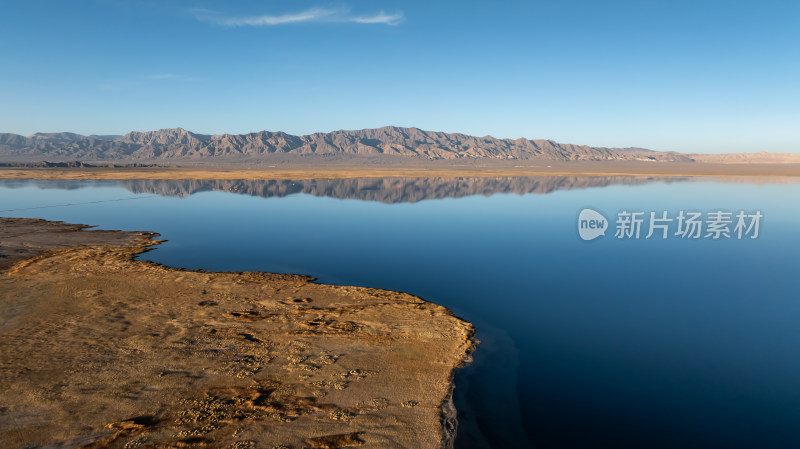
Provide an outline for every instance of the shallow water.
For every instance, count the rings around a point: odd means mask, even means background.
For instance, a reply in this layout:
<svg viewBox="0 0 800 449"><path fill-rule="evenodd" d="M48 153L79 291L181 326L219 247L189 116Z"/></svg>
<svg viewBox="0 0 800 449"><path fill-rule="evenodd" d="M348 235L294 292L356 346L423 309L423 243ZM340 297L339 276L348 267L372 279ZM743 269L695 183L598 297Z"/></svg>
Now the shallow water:
<svg viewBox="0 0 800 449"><path fill-rule="evenodd" d="M800 184L779 182L754 183L676 178L546 178L317 180L313 181L0 181L0 214L92 224L104 229L149 230L161 233L167 241L142 258L173 266L214 270L256 270L309 274L326 283L350 284L407 291L451 308L456 314L476 324L481 343L473 365L458 372L456 398L460 422L457 447L619 448L704 447L713 448L800 447L800 299L797 273L800 250ZM587 243L577 236L578 211L588 206L614 221L619 211L668 211L673 218L679 210L761 211L763 215L758 239L643 239L617 240L613 228L603 237Z"/></svg>

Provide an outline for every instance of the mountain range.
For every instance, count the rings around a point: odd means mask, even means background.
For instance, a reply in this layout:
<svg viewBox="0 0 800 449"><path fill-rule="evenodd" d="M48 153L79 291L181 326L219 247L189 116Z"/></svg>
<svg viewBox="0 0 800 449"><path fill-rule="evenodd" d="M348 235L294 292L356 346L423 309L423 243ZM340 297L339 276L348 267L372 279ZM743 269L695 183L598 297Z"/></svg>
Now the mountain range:
<svg viewBox="0 0 800 449"><path fill-rule="evenodd" d="M315 157L357 157L366 156L379 159L386 156L424 160L447 160L458 159L493 160L605 161L610 160L680 162L691 162L692 158L687 155L671 152L658 152L640 148L609 148L557 143L551 140L500 139L489 136L479 137L456 133L426 131L418 129L387 126L375 129L346 130L297 136L281 132L262 131L253 133L208 135L195 133L179 128L142 132L134 131L122 136L98 135L86 136L69 132L55 133L39 133L27 136L0 132L0 161L23 160L141 161L242 160L250 161L269 160L278 156Z"/></svg>

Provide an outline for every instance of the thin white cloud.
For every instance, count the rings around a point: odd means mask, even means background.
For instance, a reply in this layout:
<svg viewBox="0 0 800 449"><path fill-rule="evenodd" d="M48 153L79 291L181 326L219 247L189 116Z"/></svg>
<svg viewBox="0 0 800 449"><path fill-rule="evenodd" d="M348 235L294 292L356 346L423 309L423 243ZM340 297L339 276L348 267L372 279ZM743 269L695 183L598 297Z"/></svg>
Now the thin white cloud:
<svg viewBox="0 0 800 449"><path fill-rule="evenodd" d="M392 14L388 14L382 11L378 13L370 16L363 16L353 17L352 21L356 23L371 24L384 24L392 26L397 25L404 17L402 12Z"/></svg>
<svg viewBox="0 0 800 449"><path fill-rule="evenodd" d="M397 25L405 18L403 12L389 13L382 11L368 15L354 15L346 8L333 9L325 8L311 8L303 11L276 15L226 16L212 10L194 10L194 15L198 20L222 26L233 27L256 26L269 26L305 23L345 23Z"/></svg>

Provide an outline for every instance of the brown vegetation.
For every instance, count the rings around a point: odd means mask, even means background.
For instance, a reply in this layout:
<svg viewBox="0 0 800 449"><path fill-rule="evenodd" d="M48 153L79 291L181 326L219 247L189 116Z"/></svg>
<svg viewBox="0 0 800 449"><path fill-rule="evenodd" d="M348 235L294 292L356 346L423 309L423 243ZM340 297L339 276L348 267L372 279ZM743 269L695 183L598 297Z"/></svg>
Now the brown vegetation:
<svg viewBox="0 0 800 449"><path fill-rule="evenodd" d="M81 230L81 226L26 219L0 219L0 365L0 446L116 447L333 448L366 445L377 447L440 448L449 437L445 428L453 371L464 362L472 348L472 326L452 316L447 309L406 294L374 289L316 284L308 277L251 272L215 273L174 269L132 258L154 244L153 234Z"/></svg>

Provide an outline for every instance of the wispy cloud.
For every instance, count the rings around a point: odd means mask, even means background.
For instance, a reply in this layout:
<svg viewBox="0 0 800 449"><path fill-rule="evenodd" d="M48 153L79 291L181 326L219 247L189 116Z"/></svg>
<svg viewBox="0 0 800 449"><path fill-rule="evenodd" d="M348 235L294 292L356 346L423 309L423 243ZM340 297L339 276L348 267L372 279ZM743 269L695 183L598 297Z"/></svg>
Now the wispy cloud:
<svg viewBox="0 0 800 449"><path fill-rule="evenodd" d="M357 16L352 18L352 22L366 24L384 24L393 26L398 24L404 17L403 13L399 12L392 14L388 14L382 11L373 15L361 16Z"/></svg>
<svg viewBox="0 0 800 449"><path fill-rule="evenodd" d="M233 27L256 26L271 26L304 23L345 23L397 25L405 18L403 12L388 13L381 11L376 13L364 15L355 15L347 8L332 9L328 8L311 8L304 11L271 15L227 16L215 11L201 9L193 10L195 16L198 20L222 26Z"/></svg>

